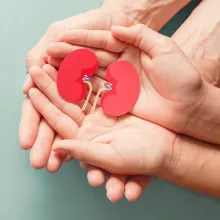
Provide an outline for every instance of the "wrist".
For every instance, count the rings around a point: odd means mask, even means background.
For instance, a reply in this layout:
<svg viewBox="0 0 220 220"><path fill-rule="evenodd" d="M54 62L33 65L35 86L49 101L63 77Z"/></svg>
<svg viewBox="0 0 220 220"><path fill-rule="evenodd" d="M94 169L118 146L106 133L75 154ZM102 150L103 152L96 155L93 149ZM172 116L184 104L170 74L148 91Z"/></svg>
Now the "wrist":
<svg viewBox="0 0 220 220"><path fill-rule="evenodd" d="M220 113L219 115L220 109L220 104L219 100L220 94L220 89L211 85L208 83L204 82L204 86L205 90L203 99L199 108L195 114L191 116L191 117L186 127L183 132L185 134L204 141L216 144L220 144Z"/></svg>
<svg viewBox="0 0 220 220"><path fill-rule="evenodd" d="M220 182L220 178L218 174L217 175L220 165L220 151L218 145L214 145L204 142L182 135L178 135L175 141L173 148L173 156L167 165L165 172L159 173L158 177L165 180L169 181L182 187L186 188L218 198L220 198L220 188L219 186Z"/></svg>
<svg viewBox="0 0 220 220"><path fill-rule="evenodd" d="M107 8L111 7L118 8L121 12L126 14L128 16L134 21L133 24L142 23L155 30L158 30L164 26L177 12L190 2L190 0L180 0L182 1L176 0L122 0L105 0L102 6L102 7Z"/></svg>

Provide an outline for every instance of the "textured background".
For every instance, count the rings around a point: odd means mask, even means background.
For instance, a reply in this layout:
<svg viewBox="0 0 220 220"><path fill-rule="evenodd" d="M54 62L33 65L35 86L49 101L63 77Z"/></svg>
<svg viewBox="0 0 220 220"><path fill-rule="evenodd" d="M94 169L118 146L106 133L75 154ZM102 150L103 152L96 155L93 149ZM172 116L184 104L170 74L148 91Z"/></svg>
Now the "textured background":
<svg viewBox="0 0 220 220"><path fill-rule="evenodd" d="M215 200L177 187L164 181L154 180L139 201L135 203L128 203L125 199L117 204L113 204L106 199L105 191L104 187L98 188L93 188L89 186L86 179L86 175L79 167L78 163L74 162L64 165L60 171L56 174L49 174L44 171L34 171L29 164L29 152L22 151L18 145L17 131L23 97L21 90L25 74L25 55L40 38L50 23L57 20L97 7L101 4L102 0L24 0L0 0L0 65L1 69L0 92L0 98L1 102L0 111L0 136L1 140L0 155L0 220L65 220L69 219L84 220L118 220L124 219L131 220L135 219L158 220L214 220L220 219L220 203ZM194 1L184 10L175 17L162 31L162 32L170 36L189 14L198 2Z"/></svg>

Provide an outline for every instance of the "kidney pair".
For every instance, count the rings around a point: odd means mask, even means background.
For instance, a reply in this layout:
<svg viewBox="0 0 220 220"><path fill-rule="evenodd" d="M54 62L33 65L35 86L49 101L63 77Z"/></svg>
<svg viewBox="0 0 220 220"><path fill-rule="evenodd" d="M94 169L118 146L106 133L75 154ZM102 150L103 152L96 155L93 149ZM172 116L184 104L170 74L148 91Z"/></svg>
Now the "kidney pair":
<svg viewBox="0 0 220 220"><path fill-rule="evenodd" d="M101 95L100 103L103 110L106 114L113 116L119 116L123 115L127 113L133 108L137 101L139 96L140 90L140 82L138 74L136 70L129 62L123 61L116 61L109 65L106 71L106 77L108 82L101 87L97 93L91 112L92 114L95 110L96 106L99 96ZM86 99L86 100L82 108L83 112L85 110L91 95L92 91L92 86L90 78L97 72L99 66L97 57L93 52L87 49L79 49L74 51L66 57L60 66L57 77L57 85L58 91L62 98L71 103L76 103ZM87 85L90 91L87 94Z"/></svg>

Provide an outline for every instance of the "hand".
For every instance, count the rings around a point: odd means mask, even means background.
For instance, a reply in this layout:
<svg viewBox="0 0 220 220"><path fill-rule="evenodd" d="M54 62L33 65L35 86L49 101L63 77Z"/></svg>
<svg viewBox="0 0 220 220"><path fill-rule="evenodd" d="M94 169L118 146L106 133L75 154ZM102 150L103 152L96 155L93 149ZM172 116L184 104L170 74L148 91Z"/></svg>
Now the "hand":
<svg viewBox="0 0 220 220"><path fill-rule="evenodd" d="M198 72L176 44L169 38L159 34L143 25L137 25L129 28L115 27L112 30L113 35L119 39L137 47L130 46L125 47L124 51L118 60L126 60L134 65L140 75L141 85L141 91L138 101L131 112L135 116L155 123L168 128L175 132L188 134L186 131L187 125L201 106L206 94L206 87L201 78ZM111 48L117 47L118 41L107 31L99 31L75 30L64 33L62 39L63 41L68 43L68 45L63 44L59 51L70 51L71 44L77 44L101 48L104 45L111 45ZM198 138L207 141L207 135L201 134L199 129L194 132L194 137ZM102 85L105 81L100 78L98 84ZM61 43L53 44L54 48ZM57 55L54 52L53 56Z"/></svg>
<svg viewBox="0 0 220 220"><path fill-rule="evenodd" d="M114 50L114 48L118 48L116 43L116 46L113 45L114 41L113 39L108 41L108 43L102 40L104 39L108 39L109 35L106 32L104 33L100 31L96 31L96 36L90 36L92 40L88 37L85 31L78 32L76 31L70 31L63 35L61 39L64 39L62 40L68 43L68 44L63 43L59 43L51 45L48 49L48 53L52 56L56 57L63 58L74 49L72 47L69 43L80 44L84 45L83 44L83 39L87 38L87 43L90 47L94 47L98 45L102 47L103 47L104 44L105 49L111 48L111 50ZM135 49L131 47L129 52L127 53L128 57L125 52L126 60L130 60L130 57L139 57L134 55L140 50ZM141 110L139 111L145 112L142 110L146 107L142 105L142 104L147 102L143 101L138 103L142 103L141 105L136 105L135 109L136 108ZM102 83L99 78L97 78L96 83L97 85L101 85ZM56 50L59 46L60 50L58 51ZM99 77L103 79L103 74ZM103 35L107 34L107 36L106 37ZM94 92L97 92L98 88L97 90ZM61 53L59 52L62 51Z"/></svg>
<svg viewBox="0 0 220 220"><path fill-rule="evenodd" d="M68 106L65 113L64 113L58 109L63 109L59 103L64 101L59 96L56 89L56 85L53 81L50 85L50 90L46 90L46 85L50 79L46 73L32 70L31 73L32 77L36 84L44 82L42 87L40 88L45 94L36 89L31 89L29 93L30 98L34 105L37 109L42 115L59 134L64 138L72 138L73 133L72 131L76 129L74 120L75 120L80 116L79 112L75 112L75 117L73 121L69 116L71 109L77 108L76 106L67 102ZM101 137L112 130L113 127L120 135L121 128L126 127L126 126L133 128L135 130L136 125L138 128L142 124L143 120L129 116L124 116L117 120L116 124L116 118L108 117L101 112L103 111L96 111L95 115L86 116L78 133L78 138L88 140L92 140L96 137L100 136ZM125 186L127 177L119 175L111 175L107 183L106 188L108 197L113 201L119 200L123 196L126 186L127 196L136 197L135 193L139 192L140 195L143 189L139 189L145 186L140 185L139 188L137 183L142 183L144 179L144 184L147 184L148 177L139 176L135 177L131 177ZM159 155L157 157L158 162L154 165L152 162L152 173L163 159L163 152L166 152L165 144L166 137L170 142L174 135L170 135L166 136L166 129L160 128L159 126L149 123L149 128L153 133L157 131L164 139L161 144L161 152L159 152L160 147L156 148L154 153ZM135 122L133 126L128 126L131 123ZM51 99L56 105L56 106L51 103ZM47 99L46 96L50 98L50 100ZM154 125L157 129L154 129Z"/></svg>
<svg viewBox="0 0 220 220"><path fill-rule="evenodd" d="M169 1L165 2L163 1L155 3L147 0L138 2L135 0L131 0L125 3L124 1L106 0L101 8L77 15L61 21L54 22L48 29L46 33L39 42L28 54L26 59L27 71L29 73L30 67L37 66L41 67L45 64L50 63L54 66L58 66L62 60L58 59L54 59L48 56L46 49L47 46L51 43L59 41L59 37L64 31L78 28L85 29L96 29L105 30L110 29L112 25L130 26L136 23L144 23L153 29L158 30L176 13L187 4L189 0L184 0L180 2L176 0L171 2ZM29 99L27 97L23 104L21 122L19 128L19 134L20 146L24 149L30 149L33 145L33 143L37 153L40 147L39 142L42 145L46 145L53 142L54 132L51 130L49 135L50 127L45 123L40 124L40 115L33 107ZM39 168L44 167L46 161L38 156L34 157L38 154L33 153L31 163L34 167ZM23 90L26 94L34 85L30 75L28 74ZM39 126L41 131L47 131L48 135L43 136L40 134L38 135ZM105 57L103 53L103 61ZM163 13L164 10L167 13ZM38 140L40 136L40 142ZM48 149L51 147L45 147ZM42 155L39 152L38 155Z"/></svg>
<svg viewBox="0 0 220 220"><path fill-rule="evenodd" d="M78 133L78 139L61 141L56 143L53 147L56 153L70 153L77 159L81 159L92 164L116 173L131 173L151 174L185 187L219 198L219 184L220 180L216 174L219 165L219 160L220 154L219 147L184 136L177 135L159 126L128 114L119 118L109 117L103 114L101 110L97 110L94 115L90 115L86 116ZM70 117L63 113L55 106L37 89L31 89L29 93L32 101L37 108L50 123L61 134L71 137L75 128L74 121ZM120 194L123 195L125 182L121 175L111 175L106 187L107 191L107 195L115 201ZM56 103L60 101L60 96L53 96L49 98ZM69 111L73 108L79 108L69 103ZM51 86L51 94L55 93L52 89L57 87ZM113 183L115 192L111 190Z"/></svg>
<svg viewBox="0 0 220 220"><path fill-rule="evenodd" d="M31 67L36 66L42 67L44 64L50 63L56 66L62 61L59 59L55 59L48 56L46 49L49 44L58 41L60 36L65 30L69 30L77 28L82 28L87 29L91 28L96 29L109 29L114 24L118 24L128 26L133 24L139 20L133 20L130 14L133 11L128 12L121 6L117 5L111 6L107 6L94 10L60 21L53 23L49 28L46 33L40 41L27 55L27 71L30 72ZM35 168L47 167L48 171L53 172L58 170L62 162L63 158L50 156L50 151L54 140L59 139L58 136L55 138L56 134L47 123L46 121L42 120L40 115L32 105L28 97L27 97L23 103L21 120L19 128L19 134L20 146L24 149L31 149L30 158L31 165ZM100 58L99 62L101 66L107 66L106 60L111 60L111 63L118 56L117 54L109 53L100 50ZM34 85L29 73L24 88L24 93L27 93ZM46 65L47 72L52 72L51 75L53 75L53 69L48 65Z"/></svg>
<svg viewBox="0 0 220 220"><path fill-rule="evenodd" d="M127 26L142 22L156 30L159 30L174 14L188 3L188 0L181 1L180 5L178 1L168 2L162 2L162 7L155 7L154 3L146 1L141 1L139 5L136 1L131 0L127 3L119 1L115 2L110 0L106 0L101 8L60 21L53 23L40 41L27 55L27 71L29 72L30 68L34 66L42 66L47 63L51 63L54 67L60 64L61 60L48 57L45 47L53 42L58 41L60 35L64 30L77 28L108 29L114 24ZM19 136L20 144L23 149L31 149L31 154L30 158L32 166L36 168L41 168L46 166L48 171L53 172L57 171L62 163L63 157L56 157L52 152L50 155L50 150L53 142L61 138L50 128L46 121L40 121L40 114L36 111L28 98L27 97L23 104L21 122L19 128ZM29 89L33 87L33 83L28 73L26 82L24 86L24 93L27 93ZM146 183L140 178L139 183L144 186ZM166 17L161 11L166 10ZM103 61L105 61L105 52L103 55ZM71 160L71 157L66 159L66 161ZM139 181L139 176L135 178ZM51 69L48 65L45 67ZM160 17L161 13L164 16Z"/></svg>
<svg viewBox="0 0 220 220"><path fill-rule="evenodd" d="M74 158L95 166L99 167L113 174L146 175L156 175L164 169L168 161L170 161L172 157L173 144L177 135L164 128L152 123L128 114L120 117L109 117L103 113L102 109L97 109L95 113L86 116L84 121L78 132L78 138L73 140L66 140L58 142L53 147L53 151L71 154ZM37 96L38 91L31 91L30 93L31 99Z"/></svg>
<svg viewBox="0 0 220 220"><path fill-rule="evenodd" d="M51 66L45 64L49 63L56 67L58 66L62 60L50 57L47 53L46 48L50 43L57 42L64 31L69 29L69 30L77 28L94 29L110 29L111 26L115 24L127 26L135 24L135 23L144 22L143 18L147 20L144 10L138 10L135 0L133 6L130 1L129 6L124 3L120 5L118 0L117 4L109 4L109 1L99 9L94 10L60 21L53 23L49 28L45 35L41 40L27 55L27 71L30 72L30 67L37 66L46 68L46 72L53 74L53 67L51 70ZM50 172L55 172L59 169L64 158L56 155L52 152L50 153L54 138L55 136L55 141L60 138L47 123L46 121L40 121L40 114L35 109L27 97L23 105L21 122L19 128L19 134L20 144L23 149L31 149L30 161L32 166L38 169L46 166L47 170ZM100 51L100 65L107 66L106 60L111 59L111 63L119 55ZM28 73L26 83L24 87L24 93L27 93L34 84ZM146 181L144 181L139 177L132 179L135 181L140 182L136 188L140 189L139 185L144 186L146 185ZM92 179L92 171L88 175L88 177L91 181L95 185ZM137 185L131 181L130 185L135 187ZM72 158L71 157L64 159L68 161ZM160 28L160 26L155 26L155 28Z"/></svg>
<svg viewBox="0 0 220 220"><path fill-rule="evenodd" d="M57 71L54 69L48 72L52 67L49 69L44 66L42 71L39 67L31 68L30 73L35 83L39 88L50 100L54 105L50 105L49 99L43 99L39 95L34 97L32 94L30 97L33 103L36 108L49 123L52 128L63 138L73 138L77 130L72 128L81 123L75 123L75 121L80 121L77 119L79 116L79 110L77 106L77 111L74 111L76 105L73 105L64 101L59 95L57 91L56 82L55 84ZM129 200L135 200L139 197L146 186L150 178L143 176L136 176L128 178L125 176L110 176L107 183L106 188L108 193L108 197L113 201L118 201L123 195L125 190L126 196ZM102 184L106 178L106 174L103 170L92 168L88 174L88 178L91 184L96 186ZM97 76L92 79L93 86L97 91L99 86L97 83L99 81ZM117 50L123 50L123 46L121 43L116 46ZM100 69L97 74L100 75L104 75L104 70ZM91 106L89 105L87 110L89 111ZM66 114L61 114L62 111ZM66 116L70 116L72 120L68 117ZM96 95L94 93L93 97Z"/></svg>

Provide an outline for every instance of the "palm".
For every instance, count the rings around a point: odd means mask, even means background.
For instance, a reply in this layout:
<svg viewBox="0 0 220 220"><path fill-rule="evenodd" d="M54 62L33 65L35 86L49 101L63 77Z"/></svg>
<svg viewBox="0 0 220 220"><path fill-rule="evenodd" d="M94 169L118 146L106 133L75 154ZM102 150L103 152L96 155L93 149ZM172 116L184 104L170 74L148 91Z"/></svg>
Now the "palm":
<svg viewBox="0 0 220 220"><path fill-rule="evenodd" d="M185 57L177 53L170 51L166 54L162 53L152 58L144 52L131 46L124 51L119 59L127 60L135 66L139 74L141 85L141 90L139 98L131 113L135 116L151 121L169 128L177 132L183 129L187 122L189 117L196 111L198 98L201 94L200 91L194 96L190 96L190 92L197 90L201 81L201 80L194 68L191 68L190 63L188 63L187 71L188 71L186 76L186 69L179 68L178 65L185 61ZM179 77L185 75L184 79L178 80ZM182 114L178 115L181 110ZM173 63L169 63L171 59Z"/></svg>
<svg viewBox="0 0 220 220"><path fill-rule="evenodd" d="M74 36L69 43L96 47L107 50L109 47L113 51L122 52L118 60L122 60L131 62L139 74L141 85L140 95L138 101L130 113L136 116L156 123L177 132L183 131L188 122L200 106L205 94L205 90L200 76L198 72L176 44L171 40L151 30L147 29L146 38L135 39L134 33L140 33L142 29L147 28L140 25L137 25L130 28L130 30L126 33L118 33L118 37L121 41L116 40L108 31L97 31L77 30L70 34L74 35ZM99 78L95 80L95 85L99 86L104 83L99 73L95 75ZM133 44L135 46L122 45L122 41ZM97 92L97 86L94 87L94 92ZM145 49L138 49L140 45ZM134 32L132 32L132 28L134 28Z"/></svg>
<svg viewBox="0 0 220 220"><path fill-rule="evenodd" d="M70 30L78 28L85 29L103 29L101 30L109 29L113 24L130 25L135 21L125 14L120 13L120 9L112 6L107 8L105 7L80 14L64 20L55 22L50 26L45 34L39 42L27 55L26 63L28 74L30 71L31 67L36 66L42 67L45 63L50 63L57 68L62 59L54 59L48 55L47 49L49 44L59 41L60 37L66 30ZM24 102L23 106L21 124L20 122L19 133L20 145L25 149L31 149L31 163L33 167L40 168L46 166L49 170L54 172L56 170L60 167L61 163L57 163L56 167L47 166L47 164L52 164L54 159L50 154L50 150L55 134L53 130L46 121L42 120L39 113L34 108L28 98ZM111 59L116 55L111 53L109 57L107 51L106 54L101 54L103 67L108 65L108 58ZM34 85L32 79L29 77L23 89L24 93L27 93ZM41 147L43 145L47 145L43 151ZM57 134L55 140L61 138ZM43 136L43 144L42 141L41 136ZM104 55L108 56L107 60ZM47 131L47 135L43 134ZM31 111L29 116L28 111ZM53 78L55 76L49 75ZM49 159L51 162L47 163Z"/></svg>
<svg viewBox="0 0 220 220"><path fill-rule="evenodd" d="M172 151L171 147L175 137L175 135L161 127L128 114L120 117L110 117L105 115L101 109L97 109L95 114L87 115L84 120L82 125L79 130L77 137L83 141L91 141L97 143L110 145L110 148L106 149L106 154L108 154L108 160L113 162L108 165L110 166L101 167L114 174L145 174L146 169L145 165L147 164L147 170L148 174L155 174L162 165L164 164L165 156L168 152Z"/></svg>

